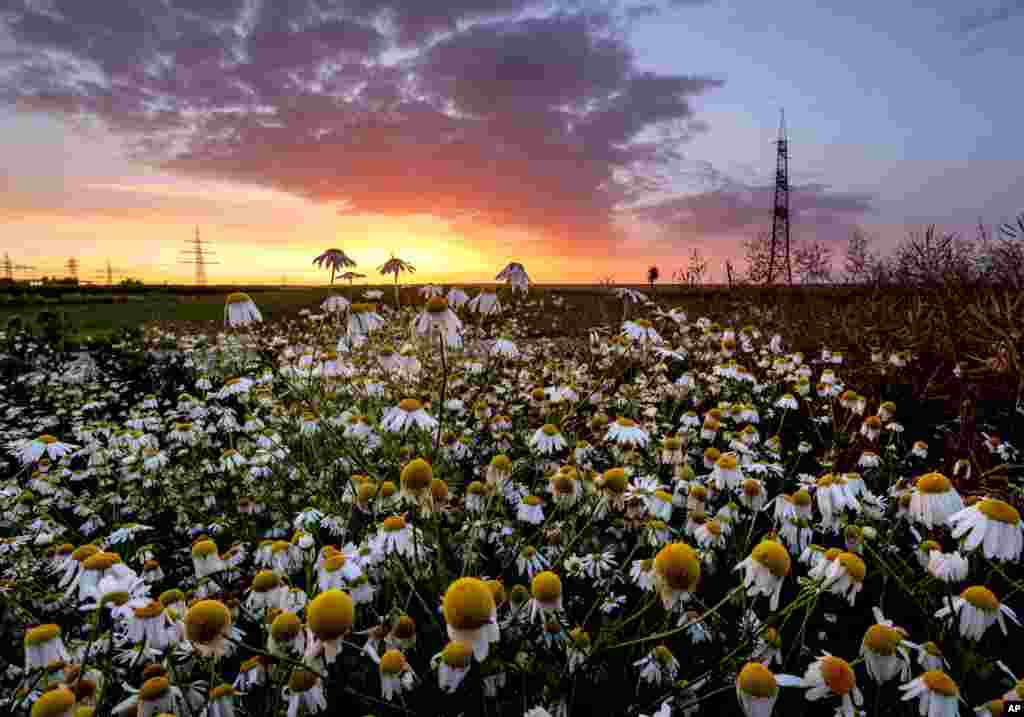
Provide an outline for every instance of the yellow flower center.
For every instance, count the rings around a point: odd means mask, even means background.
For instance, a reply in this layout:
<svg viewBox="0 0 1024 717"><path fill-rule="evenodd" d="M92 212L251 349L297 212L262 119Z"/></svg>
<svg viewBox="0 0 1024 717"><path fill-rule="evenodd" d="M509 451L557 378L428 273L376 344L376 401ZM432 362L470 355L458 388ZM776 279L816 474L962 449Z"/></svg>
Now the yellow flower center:
<svg viewBox="0 0 1024 717"><path fill-rule="evenodd" d="M578 649L585 649L589 648L591 641L589 634L581 627L577 627L570 631L569 635Z"/></svg>
<svg viewBox="0 0 1024 717"><path fill-rule="evenodd" d="M795 492L792 496L792 501L794 505L801 507L809 507L812 503L812 499L810 493L806 490L802 489Z"/></svg>
<svg viewBox="0 0 1024 717"><path fill-rule="evenodd" d="M300 632L302 628L302 624L297 615L291 612L281 612L274 620L271 627L271 635L277 641L289 641L295 638Z"/></svg>
<svg viewBox="0 0 1024 717"><path fill-rule="evenodd" d="M135 617L141 619L149 619L157 617L163 612L164 608L159 601L151 601L148 605L134 609Z"/></svg>
<svg viewBox="0 0 1024 717"><path fill-rule="evenodd" d="M628 478L624 469L620 467L616 467L605 471L603 475L605 489L614 494L619 495L625 492L628 484Z"/></svg>
<svg viewBox="0 0 1024 717"><path fill-rule="evenodd" d="M997 611L1000 607L1000 601L992 591L983 586L973 586L966 589L961 593L960 597L976 608L988 612L992 612Z"/></svg>
<svg viewBox="0 0 1024 717"><path fill-rule="evenodd" d="M148 679L144 682L139 691L139 700L145 702L151 702L159 699L169 692L170 688L169 680L166 677L160 676Z"/></svg>
<svg viewBox="0 0 1024 717"><path fill-rule="evenodd" d="M556 574L550 571L544 571L534 577L531 585L533 597L539 601L547 603L556 601L562 595L562 587L560 579Z"/></svg>
<svg viewBox="0 0 1024 717"><path fill-rule="evenodd" d="M288 685L289 689L292 693L303 693L308 691L315 687L318 681L318 677L315 672L299 669L292 672L290 676Z"/></svg>
<svg viewBox="0 0 1024 717"><path fill-rule="evenodd" d="M228 295L226 299L226 304L238 304L252 301L248 294L241 292L235 292Z"/></svg>
<svg viewBox="0 0 1024 717"><path fill-rule="evenodd" d="M231 623L230 611L223 603L217 600L203 600L194 604L187 612L185 617L186 637L191 642L204 645L211 642L223 633Z"/></svg>
<svg viewBox="0 0 1024 717"><path fill-rule="evenodd" d="M215 542L211 540L202 540L193 545L191 550L193 558L204 558L217 553L217 546Z"/></svg>
<svg viewBox="0 0 1024 717"><path fill-rule="evenodd" d="M707 488L702 485L691 486L689 490L689 497L697 501L706 501L708 494Z"/></svg>
<svg viewBox="0 0 1024 717"><path fill-rule="evenodd" d="M377 494L379 489L376 483L365 482L358 486L358 500L361 502L367 502L373 499Z"/></svg>
<svg viewBox="0 0 1024 717"><path fill-rule="evenodd" d="M704 458L711 462L716 463L722 455L719 450L713 447L710 447L705 450L704 454Z"/></svg>
<svg viewBox="0 0 1024 717"><path fill-rule="evenodd" d="M942 653L937 644L931 641L928 641L922 644L922 649L931 656L936 657L942 657Z"/></svg>
<svg viewBox="0 0 1024 717"><path fill-rule="evenodd" d="M82 564L83 570L98 571L104 571L109 569L115 564L121 562L121 558L117 554L106 552L97 552L85 560Z"/></svg>
<svg viewBox="0 0 1024 717"><path fill-rule="evenodd" d="M769 698L775 696L778 690L777 682L773 673L760 662L748 662L742 669L737 678L737 687L748 695L759 698Z"/></svg>
<svg viewBox="0 0 1024 717"><path fill-rule="evenodd" d="M442 606L446 622L454 628L462 630L476 630L488 623L496 608L493 591L487 584L475 577L463 577L452 583L444 595Z"/></svg>
<svg viewBox="0 0 1024 717"><path fill-rule="evenodd" d="M636 423L631 419L624 417L620 417L616 419L616 422L619 426L628 428L635 427Z"/></svg>
<svg viewBox="0 0 1024 717"><path fill-rule="evenodd" d="M397 488L392 481L384 481L380 486L379 493L382 498L390 498L397 490ZM404 526L404 519L401 526L397 530Z"/></svg>
<svg viewBox="0 0 1024 717"><path fill-rule="evenodd" d="M26 632L24 639L24 643L26 647L41 645L46 643L61 635L61 628L55 624L44 624L31 629Z"/></svg>
<svg viewBox="0 0 1024 717"><path fill-rule="evenodd" d="M437 314L443 313L448 310L448 302L446 298L438 296L435 296L428 300L426 304L426 310L428 313Z"/></svg>
<svg viewBox="0 0 1024 717"><path fill-rule="evenodd" d="M351 628L354 622L354 605L352 599L346 592L334 588L319 595L310 602L307 611L307 619L310 630L321 640L325 641L338 638L346 634Z"/></svg>
<svg viewBox="0 0 1024 717"><path fill-rule="evenodd" d="M924 683L931 691L947 697L955 698L959 696L959 690L957 686L950 677L943 672L938 670L932 670L924 673L921 678Z"/></svg>
<svg viewBox="0 0 1024 717"><path fill-rule="evenodd" d="M485 581L485 583L491 591L495 604L499 605L505 602L506 598L505 588L501 581L493 579L491 580Z"/></svg>
<svg viewBox="0 0 1024 717"><path fill-rule="evenodd" d="M872 651L882 656L890 656L894 654L903 637L897 630L891 627L879 624L873 624L866 632L863 640L863 644Z"/></svg>
<svg viewBox="0 0 1024 717"><path fill-rule="evenodd" d="M843 552L837 558L841 565L845 568L847 573L854 582L863 582L866 572L866 566L864 562L860 557L853 553Z"/></svg>
<svg viewBox="0 0 1024 717"><path fill-rule="evenodd" d="M919 478L916 485L917 490L922 493L929 494L938 494L945 493L951 490L952 486L949 480L941 474L936 472L932 472L924 475Z"/></svg>
<svg viewBox="0 0 1024 717"><path fill-rule="evenodd" d="M383 521L383 529L388 532L397 532L403 530L406 526L406 524L403 516L390 516Z"/></svg>
<svg viewBox="0 0 1024 717"><path fill-rule="evenodd" d="M761 486L760 482L754 479L745 479L742 484L742 490L747 497L752 498L759 496L761 493Z"/></svg>
<svg viewBox="0 0 1024 717"><path fill-rule="evenodd" d="M856 679L855 674L847 661L833 656L826 656L820 659L819 669L825 683L832 692L839 696L845 695L856 686Z"/></svg>
<svg viewBox="0 0 1024 717"><path fill-rule="evenodd" d="M658 645L652 652L654 658L660 665L665 666L671 663L674 657L669 649L663 645Z"/></svg>
<svg viewBox="0 0 1024 717"><path fill-rule="evenodd" d="M778 542L765 540L755 547L751 555L753 560L767 568L772 575L777 578L783 578L789 574L791 567L791 559L786 549Z"/></svg>
<svg viewBox="0 0 1024 717"><path fill-rule="evenodd" d="M184 602L185 598L184 593L178 589L171 589L163 592L158 598L161 604L165 607L171 604L176 603Z"/></svg>
<svg viewBox="0 0 1024 717"><path fill-rule="evenodd" d="M701 572L699 558L694 550L688 545L684 543L672 543L661 549L655 558L654 567L657 574L671 589L687 592L692 592L698 582Z"/></svg>
<svg viewBox="0 0 1024 717"><path fill-rule="evenodd" d="M448 485L444 480L435 478L431 482L431 494L435 501L444 502L447 500L449 494Z"/></svg>
<svg viewBox="0 0 1024 717"><path fill-rule="evenodd" d="M412 398L405 398L397 405L401 410L407 413L412 413L422 409L422 404L419 400Z"/></svg>
<svg viewBox="0 0 1024 717"><path fill-rule="evenodd" d="M463 642L456 641L448 643L442 653L442 659L448 666L459 669L464 668L469 664L473 654L471 646Z"/></svg>
<svg viewBox="0 0 1024 717"><path fill-rule="evenodd" d="M379 668L382 675L388 675L393 676L401 674L404 671L406 664L403 654L398 650L388 650L381 658Z"/></svg>
<svg viewBox="0 0 1024 717"><path fill-rule="evenodd" d="M376 305L372 303L353 303L350 307L350 311L355 314L371 313L376 309Z"/></svg>
<svg viewBox="0 0 1024 717"><path fill-rule="evenodd" d="M45 692L34 703L31 710L31 717L58 717L65 714L74 706L76 699L73 693L67 687L61 686L55 689Z"/></svg>
<svg viewBox="0 0 1024 717"><path fill-rule="evenodd" d="M1019 513L1015 508L1000 500L987 498L980 501L976 506L977 510L989 519L1011 525L1018 525L1020 521L1020 517Z"/></svg>
<svg viewBox="0 0 1024 717"><path fill-rule="evenodd" d="M558 435L560 431L556 425L550 424L544 424L541 430L545 435L549 436L553 436Z"/></svg>
<svg viewBox="0 0 1024 717"><path fill-rule="evenodd" d="M676 451L680 450L682 446L682 441L678 438L674 437L670 437L663 440L663 448L668 451Z"/></svg>
<svg viewBox="0 0 1024 717"><path fill-rule="evenodd" d="M223 699L237 695L237 692L232 685L223 684L210 690L209 695L210 701L213 701Z"/></svg>
<svg viewBox="0 0 1024 717"><path fill-rule="evenodd" d="M429 488L433 479L433 473L431 465L425 460L421 458L417 458L406 465L401 472L401 485L407 490L414 492L419 492Z"/></svg>

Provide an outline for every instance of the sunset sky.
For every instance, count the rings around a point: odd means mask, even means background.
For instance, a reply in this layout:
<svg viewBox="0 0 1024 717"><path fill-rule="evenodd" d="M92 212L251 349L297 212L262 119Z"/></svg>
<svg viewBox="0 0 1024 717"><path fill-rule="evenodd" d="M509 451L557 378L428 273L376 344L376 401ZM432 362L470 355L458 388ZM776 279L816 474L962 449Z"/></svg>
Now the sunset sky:
<svg viewBox="0 0 1024 717"><path fill-rule="evenodd" d="M208 270L210 283L324 283L311 259L329 246L342 247L372 279L391 251L417 266L416 282L487 282L509 261L519 261L540 282L641 281L652 262L668 277L696 246L710 259L711 280L724 278L723 260L741 257L740 240L769 225L779 107L785 107L790 140L795 240L815 236L841 249L853 226L863 225L886 253L912 228L931 222L970 234L979 217L994 225L1024 211L1024 97L1013 80L1024 66L1024 0L987 2L791 0L783 3L725 0L527 2L521 0L137 0L0 0L0 251L39 274L62 273L66 257L77 256L82 279L96 279L109 259L117 275L176 283L191 281L191 270L178 259L197 224L217 255Z"/></svg>

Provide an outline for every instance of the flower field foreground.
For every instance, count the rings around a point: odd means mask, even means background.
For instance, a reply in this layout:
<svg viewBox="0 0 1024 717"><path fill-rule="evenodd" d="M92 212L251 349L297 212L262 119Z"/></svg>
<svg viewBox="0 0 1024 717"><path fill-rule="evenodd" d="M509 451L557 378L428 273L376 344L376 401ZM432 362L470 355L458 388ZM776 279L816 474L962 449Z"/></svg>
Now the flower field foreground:
<svg viewBox="0 0 1024 717"><path fill-rule="evenodd" d="M617 715L923 714L1002 714L1002 701L1024 697L1024 662L1019 653L1022 534L1015 448L999 435L985 436L985 451L946 467L919 436L904 434L905 407L844 382L845 359L826 350L814 358L786 351L794 336L760 330L755 315L743 329L638 302L627 322L594 330L588 343L528 339L516 305L432 288L423 306L392 310L366 302L325 301L322 313L265 324L252 298L232 293L217 340L186 334L156 336L170 350L157 357L129 340L101 359L68 359L26 337L5 336L29 358L5 385L6 469L0 489L0 711L34 717L364 714ZM912 355L883 356L897 371L914 371Z"/></svg>

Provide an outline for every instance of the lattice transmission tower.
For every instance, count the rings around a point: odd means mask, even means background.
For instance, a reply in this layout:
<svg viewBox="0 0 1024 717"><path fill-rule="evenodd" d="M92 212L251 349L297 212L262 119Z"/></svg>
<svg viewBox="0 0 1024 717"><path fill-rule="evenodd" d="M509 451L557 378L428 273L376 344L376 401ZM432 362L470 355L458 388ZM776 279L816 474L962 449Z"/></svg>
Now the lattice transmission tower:
<svg viewBox="0 0 1024 717"><path fill-rule="evenodd" d="M775 277L775 266L780 244L784 244L783 250L788 285L792 285L792 268L790 258L790 220L788 166L788 144L785 125L784 110L780 110L780 122L779 137L776 142L777 148L776 178L775 183L770 254L767 283L771 284Z"/></svg>
<svg viewBox="0 0 1024 717"><path fill-rule="evenodd" d="M5 252L3 262L3 270L4 278L9 281L13 281L17 278L16 274L22 274L22 278L25 278L23 273L35 271L35 267L16 263L12 260L8 253Z"/></svg>
<svg viewBox="0 0 1024 717"><path fill-rule="evenodd" d="M180 263L194 266L195 276L195 284L204 287L207 283L206 267L212 264L219 264L219 261L213 261L209 258L215 256L213 250L208 248L212 243L200 238L198 226L196 226L194 236L188 243L186 248L181 255Z"/></svg>

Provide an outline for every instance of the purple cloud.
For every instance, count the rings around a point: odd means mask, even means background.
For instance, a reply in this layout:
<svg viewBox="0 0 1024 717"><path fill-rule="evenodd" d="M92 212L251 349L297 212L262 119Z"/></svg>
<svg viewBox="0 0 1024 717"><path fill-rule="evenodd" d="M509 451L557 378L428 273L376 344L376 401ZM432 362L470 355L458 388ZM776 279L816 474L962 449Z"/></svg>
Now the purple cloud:
<svg viewBox="0 0 1024 717"><path fill-rule="evenodd" d="M30 0L5 0L0 18L19 49L0 58L0 102L63 116L78 123L99 122L126 139L132 157L155 167L197 177L243 181L338 205L344 211L395 216L428 213L444 218L524 229L565 246L609 247L623 236L616 221L625 206L660 186L662 170L678 160L679 133L640 142L644 130L683 126L689 134L707 129L694 116L693 99L723 84L713 77L640 73L621 31L622 15L587 10L579 0L545 15L527 15L529 0L459 0L439 6L435 0L266 0L256 4L207 0L142 0L134 3L54 1L53 11L40 12ZM671 5L704 4L674 0Z"/></svg>

